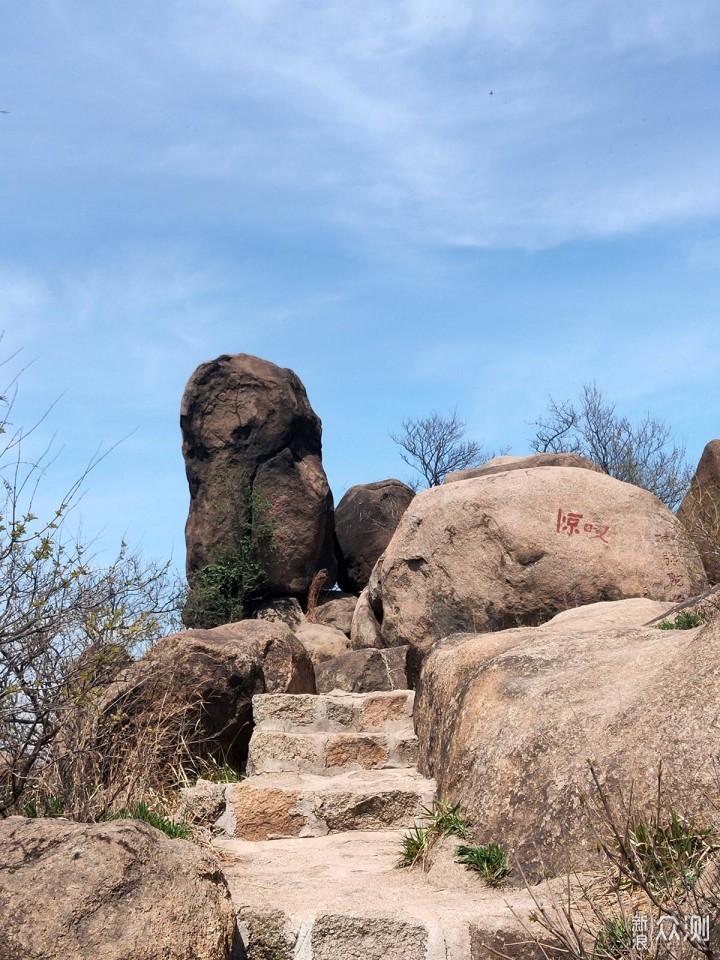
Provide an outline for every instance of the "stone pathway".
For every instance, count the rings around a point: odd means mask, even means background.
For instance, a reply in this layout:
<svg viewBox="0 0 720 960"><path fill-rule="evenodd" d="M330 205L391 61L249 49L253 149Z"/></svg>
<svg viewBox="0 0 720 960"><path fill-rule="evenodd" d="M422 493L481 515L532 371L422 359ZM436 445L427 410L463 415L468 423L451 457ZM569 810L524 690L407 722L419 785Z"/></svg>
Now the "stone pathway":
<svg viewBox="0 0 720 960"><path fill-rule="evenodd" d="M252 701L256 724L250 746L247 779L226 788L226 810L217 825L223 832L214 842L237 909L248 960L476 960L493 956L488 947L523 938L506 903L511 902L522 916L532 907L524 890L494 890L452 860L455 842L443 841L434 848L429 868L397 869L402 834L422 817L422 808L432 802L436 784L420 775L415 766L417 744L412 725L413 692L395 691L386 693L311 695L260 695Z"/></svg>

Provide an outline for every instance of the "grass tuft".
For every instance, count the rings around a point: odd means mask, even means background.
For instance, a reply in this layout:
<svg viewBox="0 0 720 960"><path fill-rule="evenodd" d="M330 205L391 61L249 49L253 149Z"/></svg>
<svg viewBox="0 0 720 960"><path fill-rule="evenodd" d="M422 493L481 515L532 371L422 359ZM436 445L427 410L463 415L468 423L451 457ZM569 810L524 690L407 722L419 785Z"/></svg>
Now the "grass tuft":
<svg viewBox="0 0 720 960"><path fill-rule="evenodd" d="M600 929L595 940L592 953L592 960L621 960L632 956L632 932L625 918L608 918Z"/></svg>
<svg viewBox="0 0 720 960"><path fill-rule="evenodd" d="M183 823L177 823L162 815L150 809L147 803L141 801L128 808L122 809L112 814L108 819L135 819L145 822L166 834L170 839L189 839L190 835L187 826Z"/></svg>
<svg viewBox="0 0 720 960"><path fill-rule="evenodd" d="M491 843L486 846L478 845L460 845L456 848L455 857L457 862L480 874L485 881L491 886L497 886L506 878L510 871L506 855L502 848L496 843Z"/></svg>

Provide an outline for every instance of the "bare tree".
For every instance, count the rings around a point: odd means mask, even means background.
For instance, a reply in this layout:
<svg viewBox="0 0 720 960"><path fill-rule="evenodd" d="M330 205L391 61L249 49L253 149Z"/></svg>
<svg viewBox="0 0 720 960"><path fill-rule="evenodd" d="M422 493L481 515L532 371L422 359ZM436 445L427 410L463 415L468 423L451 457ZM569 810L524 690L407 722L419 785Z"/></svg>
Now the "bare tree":
<svg viewBox="0 0 720 960"><path fill-rule="evenodd" d="M30 431L12 426L11 417L17 378L0 397L0 657L0 817L16 809L31 788L34 773L48 761L52 747L69 715L88 700L92 690L135 650L143 648L174 625L179 601L169 564L145 563L123 544L115 560L103 567L93 562L86 545L68 530L68 518L89 472L99 459L93 460L47 518L41 519L34 513L38 485L49 463L47 453L36 460L23 460L23 443Z"/></svg>
<svg viewBox="0 0 720 960"><path fill-rule="evenodd" d="M390 433L391 438L401 449L400 458L422 477L428 487L441 484L448 474L455 471L482 465L489 457L478 442L464 439L466 432L466 423L460 420L456 410L444 417L435 411L426 417L404 420L400 433Z"/></svg>
<svg viewBox="0 0 720 960"><path fill-rule="evenodd" d="M693 472L686 460L685 446L673 439L671 425L647 413L637 424L618 413L615 404L606 399L599 387L595 382L584 385L578 402L567 400L559 403L550 397L547 416L533 423L536 433L529 443L535 452L564 452L581 454L596 463L607 474L623 481L648 489L673 510L678 507L688 489Z"/></svg>

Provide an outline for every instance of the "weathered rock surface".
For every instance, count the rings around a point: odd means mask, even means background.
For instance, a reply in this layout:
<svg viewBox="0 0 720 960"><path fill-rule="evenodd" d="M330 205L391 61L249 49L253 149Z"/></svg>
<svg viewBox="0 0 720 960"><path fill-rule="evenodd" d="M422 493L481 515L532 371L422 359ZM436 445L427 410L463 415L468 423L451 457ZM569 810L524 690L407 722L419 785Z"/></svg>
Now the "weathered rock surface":
<svg viewBox="0 0 720 960"><path fill-rule="evenodd" d="M591 470L562 467L538 467L510 471L432 488L415 497L373 573L381 608L373 607L386 646L409 644L422 653L434 640L459 632L482 632L541 622L562 610L592 602L636 596L675 601L700 593L708 585L700 559L684 528L659 500L647 491Z"/></svg>
<svg viewBox="0 0 720 960"><path fill-rule="evenodd" d="M483 836L510 849L531 879L546 869L555 872L587 866L596 855L581 809L581 795L591 790L588 760L592 760L610 789L633 787L637 811L655 804L658 768L662 761L664 795L668 806L701 818L716 785L714 768L707 758L716 755L720 724L720 622L687 631L669 631L640 625L667 612L672 605L635 599L566 611L543 626L479 635L460 635L437 643L425 660L416 696L415 723L420 745L420 771L437 779L439 793L464 806L482 827Z"/></svg>
<svg viewBox="0 0 720 960"><path fill-rule="evenodd" d="M253 356L228 354L200 365L188 382L180 408L184 455L191 500L186 532L188 575L223 556L231 545L233 507L228 504L234 489L247 482L254 493L265 499L273 529L273 545L264 558L272 592L278 595L305 593L315 572L324 567L332 581L335 569L333 542L333 502L321 460L321 422L309 404L305 389L295 373Z"/></svg>
<svg viewBox="0 0 720 960"><path fill-rule="evenodd" d="M157 642L147 655L120 673L117 681L107 689L99 706L102 721L100 737L116 732L127 738L154 728L175 731L165 746L171 751L182 732L193 755L213 758L239 769L245 761L252 723L251 701L254 694L268 692L311 693L315 691L313 666L305 649L285 624L254 620L247 620L209 630L191 630L171 635Z"/></svg>
<svg viewBox="0 0 720 960"><path fill-rule="evenodd" d="M0 843L3 867L0 871L0 960L233 960L236 941L235 915L226 883L214 857L189 842L172 840L146 824L128 820L96 824L80 824L60 819L29 819L14 817L0 822Z"/></svg>
<svg viewBox="0 0 720 960"><path fill-rule="evenodd" d="M371 649L354 650L320 664L316 667L316 685L319 693L328 693L334 690L359 693L400 689L408 688L407 667L408 646L383 649Z"/></svg>
<svg viewBox="0 0 720 960"><path fill-rule="evenodd" d="M333 627L317 623L306 622L299 625L294 632L308 653L316 669L324 662L345 654L350 648L350 640L343 632Z"/></svg>
<svg viewBox="0 0 720 960"><path fill-rule="evenodd" d="M712 440L705 447L690 487L677 513L678 518L688 531L689 535L699 552L709 580L713 584L720 583L720 440Z"/></svg>
<svg viewBox="0 0 720 960"><path fill-rule="evenodd" d="M298 600L294 597L277 597L261 603L255 606L252 613L254 618L267 621L284 623L293 631L302 624L306 622L305 616Z"/></svg>
<svg viewBox="0 0 720 960"><path fill-rule="evenodd" d="M338 582L344 590L360 592L367 584L374 565L387 546L403 514L414 497L414 491L399 480L390 479L377 482L352 486L338 503L335 513L335 528L338 556Z"/></svg>
<svg viewBox="0 0 720 960"><path fill-rule="evenodd" d="M337 591L321 596L319 606L315 609L314 617L316 622L339 629L349 637L351 633L351 625L358 598L356 594L347 594Z"/></svg>
<svg viewBox="0 0 720 960"><path fill-rule="evenodd" d="M516 470L544 466L553 466L572 467L601 472L597 464L579 454L563 453L541 453L522 457L504 455L493 458L481 466L453 472L447 475L443 483L450 483L468 479Z"/></svg>

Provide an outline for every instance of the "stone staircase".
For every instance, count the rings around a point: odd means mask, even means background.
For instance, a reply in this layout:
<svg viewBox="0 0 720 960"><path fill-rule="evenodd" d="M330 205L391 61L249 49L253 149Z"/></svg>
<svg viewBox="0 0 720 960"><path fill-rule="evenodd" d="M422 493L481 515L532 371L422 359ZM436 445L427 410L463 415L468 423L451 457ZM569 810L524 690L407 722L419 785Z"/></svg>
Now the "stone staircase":
<svg viewBox="0 0 720 960"><path fill-rule="evenodd" d="M419 775L416 768L417 744L412 725L413 692L405 691L368 694L297 695L267 694L253 698L255 724L248 757L248 778L226 790L226 810L218 825L227 835L246 840L271 840L286 837L316 837L347 830L380 830L410 825L434 799L435 783Z"/></svg>
<svg viewBox="0 0 720 960"><path fill-rule="evenodd" d="M451 846L438 844L432 869L396 869L403 835L435 797L435 782L421 776L416 768L417 743L412 726L413 692L405 690L367 694L261 695L253 699L255 725L249 752L247 779L226 787L224 812L217 824L214 845L232 894L248 960L480 960L508 942L508 932L517 939L517 925L507 908L508 892L491 890L453 861ZM525 905L515 892L514 900L521 911Z"/></svg>

